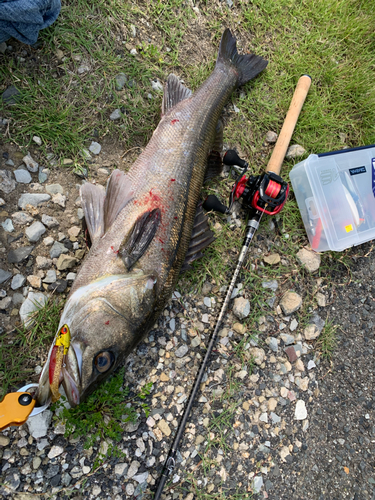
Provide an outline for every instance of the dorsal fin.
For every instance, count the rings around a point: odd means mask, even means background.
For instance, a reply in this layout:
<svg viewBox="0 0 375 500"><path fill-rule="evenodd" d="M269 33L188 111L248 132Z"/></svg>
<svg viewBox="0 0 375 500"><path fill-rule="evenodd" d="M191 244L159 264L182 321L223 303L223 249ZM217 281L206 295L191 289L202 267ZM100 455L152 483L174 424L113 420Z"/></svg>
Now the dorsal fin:
<svg viewBox="0 0 375 500"><path fill-rule="evenodd" d="M87 226L90 236L93 245L104 233L104 208L105 190L103 186L86 183L80 189L81 200Z"/></svg>
<svg viewBox="0 0 375 500"><path fill-rule="evenodd" d="M189 247L185 257L185 260L181 268L181 273L191 268L190 264L194 261L198 259L203 256L202 250L211 244L215 239L213 232L210 230L207 217L203 211L202 206L202 201L198 205L191 239Z"/></svg>
<svg viewBox="0 0 375 500"><path fill-rule="evenodd" d="M172 109L173 107L181 101L190 97L192 94L191 90L184 86L174 74L170 74L167 79L164 89L164 92L162 106L162 115L166 114L168 110Z"/></svg>
<svg viewBox="0 0 375 500"><path fill-rule="evenodd" d="M132 185L130 180L121 170L114 170L108 182L104 205L104 232L106 232L113 223L119 213L133 197Z"/></svg>

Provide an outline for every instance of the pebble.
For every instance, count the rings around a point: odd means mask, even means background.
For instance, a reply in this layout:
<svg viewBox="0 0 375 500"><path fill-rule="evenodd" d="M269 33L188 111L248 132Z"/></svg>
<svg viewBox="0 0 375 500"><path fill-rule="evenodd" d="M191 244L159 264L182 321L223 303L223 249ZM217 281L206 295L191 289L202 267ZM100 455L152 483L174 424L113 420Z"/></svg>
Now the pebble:
<svg viewBox="0 0 375 500"><path fill-rule="evenodd" d="M316 365L314 361L313 360L309 360L307 367L308 370L310 370L316 367Z"/></svg>
<svg viewBox="0 0 375 500"><path fill-rule="evenodd" d="M0 284L6 282L8 279L12 277L12 273L8 271L1 269L0 270Z"/></svg>
<svg viewBox="0 0 375 500"><path fill-rule="evenodd" d="M26 277L21 274L15 274L13 278L11 284L11 286L12 290L16 290L24 285L26 281Z"/></svg>
<svg viewBox="0 0 375 500"><path fill-rule="evenodd" d="M46 269L52 266L52 260L46 257L42 256L37 256L36 259L36 264L38 269Z"/></svg>
<svg viewBox="0 0 375 500"><path fill-rule="evenodd" d="M128 464L126 463L117 463L115 466L115 474L119 476L125 475L127 472L128 468Z"/></svg>
<svg viewBox="0 0 375 500"><path fill-rule="evenodd" d="M122 115L120 109L115 109L110 115L110 120L114 121L120 119Z"/></svg>
<svg viewBox="0 0 375 500"><path fill-rule="evenodd" d="M294 336L287 334L280 334L280 337L283 341L286 346L293 344L294 344L295 340Z"/></svg>
<svg viewBox="0 0 375 500"><path fill-rule="evenodd" d="M8 194L13 191L16 187L16 181L13 179L12 172L5 170L0 170L0 178L1 176L2 180L0 183L0 190L4 192L6 194Z"/></svg>
<svg viewBox="0 0 375 500"><path fill-rule="evenodd" d="M307 418L307 411L305 403L303 400L298 400L296 404L295 413L295 417L293 417L297 420L303 420Z"/></svg>
<svg viewBox="0 0 375 500"><path fill-rule="evenodd" d="M127 81L127 76L123 73L119 73L115 78L115 87L117 91L121 91L124 87Z"/></svg>
<svg viewBox="0 0 375 500"><path fill-rule="evenodd" d="M48 270L44 279L43 278L43 283L51 284L56 282L56 271L52 269L51 269L49 270Z"/></svg>
<svg viewBox="0 0 375 500"><path fill-rule="evenodd" d="M310 324L309 326L308 324L304 330L304 336L306 340L313 340L320 336L320 332L318 328L315 324Z"/></svg>
<svg viewBox="0 0 375 500"><path fill-rule="evenodd" d="M44 237L43 242L45 246L49 246L53 245L54 241L53 237L49 237L51 236L45 238Z"/></svg>
<svg viewBox="0 0 375 500"><path fill-rule="evenodd" d="M38 205L51 199L51 196L47 194L39 193L26 193L22 194L18 201L18 207L24 210L26 207L26 205L32 205L33 207L37 207Z"/></svg>
<svg viewBox="0 0 375 500"><path fill-rule="evenodd" d="M38 164L31 156L29 152L24 158L23 156L23 161L29 171L34 173L38 171Z"/></svg>
<svg viewBox="0 0 375 500"><path fill-rule="evenodd" d="M267 337L265 341L266 343L272 351L277 352L278 350L278 346L277 339L273 337Z"/></svg>
<svg viewBox="0 0 375 500"><path fill-rule="evenodd" d="M155 79L156 80L152 80L151 83L152 89L158 92L163 92L163 86L161 82L159 80Z"/></svg>
<svg viewBox="0 0 375 500"><path fill-rule="evenodd" d="M30 174L27 170L23 169L18 169L13 172L17 182L19 183L28 184L32 181L32 178Z"/></svg>
<svg viewBox="0 0 375 500"><path fill-rule="evenodd" d="M46 192L51 195L58 194L58 193L63 194L64 192L63 187L59 184L53 184L49 185L46 185Z"/></svg>
<svg viewBox="0 0 375 500"><path fill-rule="evenodd" d="M265 358L265 352L262 348L254 347L249 349L250 354L254 360L255 364L259 365L260 366L263 362Z"/></svg>
<svg viewBox="0 0 375 500"><path fill-rule="evenodd" d="M236 316L238 319L242 320L249 316L250 312L250 304L249 300L242 297L239 297L234 300L233 312Z"/></svg>
<svg viewBox="0 0 375 500"><path fill-rule="evenodd" d="M5 221L1 223L2 226L5 231L10 233L14 231L14 227L11 219L6 219Z"/></svg>
<svg viewBox="0 0 375 500"><path fill-rule="evenodd" d="M175 351L175 355L177 358L181 358L184 357L187 353L189 349L187 345L185 344L181 346Z"/></svg>
<svg viewBox="0 0 375 500"><path fill-rule="evenodd" d="M57 219L51 216L45 215L47 214L42 214L42 223L50 229L59 226L59 223Z"/></svg>
<svg viewBox="0 0 375 500"><path fill-rule="evenodd" d="M90 71L90 66L86 63L82 63L77 69L78 74L82 74L86 73Z"/></svg>
<svg viewBox="0 0 375 500"><path fill-rule="evenodd" d="M64 448L61 446L54 445L51 449L48 454L48 458L51 459L56 457L60 455L64 452Z"/></svg>
<svg viewBox="0 0 375 500"><path fill-rule="evenodd" d="M9 308L12 302L12 297L6 297L1 300L0 301L0 310L5 310Z"/></svg>
<svg viewBox="0 0 375 500"><path fill-rule="evenodd" d="M13 85L9 85L11 86L8 86L4 92L3 91L2 98L3 102L9 105L11 105L16 104L16 103L19 99L21 96L21 92Z"/></svg>
<svg viewBox="0 0 375 500"><path fill-rule="evenodd" d="M5 205L6 203L4 199L0 198L0 205L1 207Z"/></svg>
<svg viewBox="0 0 375 500"><path fill-rule="evenodd" d="M41 278L37 276L33 275L29 275L27 278L27 280L33 288L39 289L41 286Z"/></svg>
<svg viewBox="0 0 375 500"><path fill-rule="evenodd" d="M71 272L69 272L66 277L66 280L69 281L74 281L77 275L77 273Z"/></svg>
<svg viewBox="0 0 375 500"><path fill-rule="evenodd" d="M168 437L171 433L171 430L167 422L163 419L157 423L157 426L164 435Z"/></svg>
<svg viewBox="0 0 375 500"><path fill-rule="evenodd" d="M320 266L321 260L321 258L319 254L305 248L302 248L297 254L296 256L299 261L308 271L312 273L318 270Z"/></svg>
<svg viewBox="0 0 375 500"><path fill-rule="evenodd" d="M46 232L46 228L45 227L41 222L37 221L30 225L32 226L27 227L25 233L27 237L30 242L35 242L39 241L40 237Z"/></svg>
<svg viewBox="0 0 375 500"><path fill-rule="evenodd" d="M271 265L275 265L279 263L281 259L279 254L271 254L269 255L264 257L264 261L268 264Z"/></svg>
<svg viewBox="0 0 375 500"><path fill-rule="evenodd" d="M90 146L89 147L89 151L94 154L98 156L101 151L101 145L98 143L94 141L92 141Z"/></svg>
<svg viewBox="0 0 375 500"><path fill-rule="evenodd" d="M279 304L283 312L286 316L288 316L295 312L301 307L302 303L302 297L295 292L293 291L287 291L283 296Z"/></svg>
<svg viewBox="0 0 375 500"><path fill-rule="evenodd" d="M30 223L34 220L32 216L25 212L16 212L12 214L12 217L14 224L19 225L24 225Z"/></svg>
<svg viewBox="0 0 375 500"><path fill-rule="evenodd" d="M262 282L262 287L266 289L271 289L272 291L276 291L278 287L278 282L275 280L271 280L273 281L268 281Z"/></svg>
<svg viewBox="0 0 375 500"><path fill-rule="evenodd" d="M57 193L52 196L52 202L62 207L63 208L65 208L66 204L66 196L61 194L62 193Z"/></svg>
<svg viewBox="0 0 375 500"><path fill-rule="evenodd" d="M303 156L306 152L306 150L300 145L296 144L289 147L286 153L286 158L289 159L294 159L298 157Z"/></svg>
<svg viewBox="0 0 375 500"><path fill-rule="evenodd" d="M203 301L205 306L211 308L211 298L207 297L204 297Z"/></svg>
<svg viewBox="0 0 375 500"><path fill-rule="evenodd" d="M55 241L50 251L50 255L51 259L58 258L62 254L68 253L68 250L62 243L58 242Z"/></svg>
<svg viewBox="0 0 375 500"><path fill-rule="evenodd" d="M265 139L267 143L271 144L275 143L278 137L278 136L275 132L271 131L268 131Z"/></svg>
<svg viewBox="0 0 375 500"><path fill-rule="evenodd" d="M29 326L33 323L32 319L29 319L30 314L34 313L37 310L47 302L47 297L43 293L39 292L32 292L30 291L26 299L23 303L21 307L19 312L22 322L25 326Z"/></svg>
<svg viewBox="0 0 375 500"><path fill-rule="evenodd" d="M33 136L32 140L38 145L40 146L42 145L42 141L40 137L36 136Z"/></svg>
<svg viewBox="0 0 375 500"><path fill-rule="evenodd" d="M294 318L291 322L289 326L290 331L295 331L298 326L298 321Z"/></svg>
<svg viewBox="0 0 375 500"><path fill-rule="evenodd" d="M137 461L132 461L128 470L127 475L128 479L132 478L137 473L139 468L141 464Z"/></svg>
<svg viewBox="0 0 375 500"><path fill-rule="evenodd" d="M11 263L19 263L26 259L30 254L34 248L33 246L27 246L23 247L20 247L16 249L12 250L8 253L8 262Z"/></svg>
<svg viewBox="0 0 375 500"><path fill-rule="evenodd" d="M45 411L34 416L28 418L26 422L29 432L33 438L38 439L47 435L48 429L52 420L52 412L46 409ZM46 447L50 443L46 440L43 440L46 441ZM43 444L40 441L39 444Z"/></svg>

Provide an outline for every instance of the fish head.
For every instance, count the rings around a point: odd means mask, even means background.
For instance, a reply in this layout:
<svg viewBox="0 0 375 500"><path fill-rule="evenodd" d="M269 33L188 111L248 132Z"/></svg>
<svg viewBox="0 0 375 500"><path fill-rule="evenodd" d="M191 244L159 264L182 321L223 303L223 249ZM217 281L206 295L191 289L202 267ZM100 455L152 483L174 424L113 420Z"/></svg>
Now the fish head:
<svg viewBox="0 0 375 500"><path fill-rule="evenodd" d="M63 384L70 405L75 406L85 399L105 379L113 372L141 339L146 332L156 302L156 278L150 274L146 275L141 271L133 271L125 275L105 277L78 289L69 297L62 314L57 334L49 352L47 361L41 373L37 396L37 404L44 405L53 393L53 379L58 385ZM68 347L64 346L65 353L61 364L55 363L54 351L61 338L61 330L69 329L70 339Z"/></svg>

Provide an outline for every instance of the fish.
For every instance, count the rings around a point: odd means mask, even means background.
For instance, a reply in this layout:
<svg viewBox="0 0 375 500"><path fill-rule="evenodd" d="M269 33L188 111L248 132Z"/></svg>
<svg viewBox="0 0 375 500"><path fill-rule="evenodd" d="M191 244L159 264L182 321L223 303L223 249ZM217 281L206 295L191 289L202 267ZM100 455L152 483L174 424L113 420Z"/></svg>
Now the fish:
<svg viewBox="0 0 375 500"><path fill-rule="evenodd" d="M268 63L263 57L252 54L238 54L235 38L227 28L222 35L215 67L212 73L194 94L173 74L168 76L164 89L161 119L148 144L127 173L117 170L112 171L106 188L86 182L81 188L82 206L92 245L79 271L68 296L56 335L40 377L37 398L37 404L45 404L51 395L51 384L56 398L57 385L62 383L70 406L76 406L119 366L152 328L172 294L182 269L188 268L214 238L199 202L203 182L221 171L222 128L220 118L224 107L233 91L263 71ZM62 360L50 367L52 352L62 328L70 329L70 344Z"/></svg>

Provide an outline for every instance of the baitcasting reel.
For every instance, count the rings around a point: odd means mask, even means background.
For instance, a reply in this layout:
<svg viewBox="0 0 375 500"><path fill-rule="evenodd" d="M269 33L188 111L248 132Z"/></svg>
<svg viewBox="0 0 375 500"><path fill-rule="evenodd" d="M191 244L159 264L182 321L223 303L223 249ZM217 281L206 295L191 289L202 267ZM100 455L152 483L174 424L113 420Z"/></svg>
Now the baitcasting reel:
<svg viewBox="0 0 375 500"><path fill-rule="evenodd" d="M274 215L280 212L286 201L289 191L289 186L280 176L268 170L259 176L250 175L247 179L245 175L248 168L248 163L240 158L234 150L228 150L224 156L223 163L229 166L240 166L243 170L236 180L229 199L229 207L222 204L215 195L209 195L203 204L204 210L213 210L225 214L229 213L234 201L242 198L245 209L255 209L270 215Z"/></svg>

